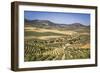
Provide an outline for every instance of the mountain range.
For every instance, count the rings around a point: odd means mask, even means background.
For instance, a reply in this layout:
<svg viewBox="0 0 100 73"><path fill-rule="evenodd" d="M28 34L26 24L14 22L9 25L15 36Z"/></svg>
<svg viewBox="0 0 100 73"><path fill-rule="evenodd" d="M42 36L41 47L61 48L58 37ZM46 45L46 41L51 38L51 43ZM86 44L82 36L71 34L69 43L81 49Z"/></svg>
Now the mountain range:
<svg viewBox="0 0 100 73"><path fill-rule="evenodd" d="M25 24L28 25L34 26L37 27L46 27L50 28L48 27L52 28L50 27L55 28L69 28L73 29L84 28L90 28L90 25L86 26L88 25L84 25L80 23L67 24L63 24L55 23L51 21L47 20L30 20L24 19Z"/></svg>

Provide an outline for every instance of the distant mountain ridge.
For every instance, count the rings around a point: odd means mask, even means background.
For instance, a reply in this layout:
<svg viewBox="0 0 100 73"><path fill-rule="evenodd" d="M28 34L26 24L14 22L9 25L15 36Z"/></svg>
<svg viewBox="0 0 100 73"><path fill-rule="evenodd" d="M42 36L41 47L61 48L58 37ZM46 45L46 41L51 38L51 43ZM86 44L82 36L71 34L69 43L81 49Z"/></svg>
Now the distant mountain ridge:
<svg viewBox="0 0 100 73"><path fill-rule="evenodd" d="M89 29L89 26L84 25L80 23L67 24L61 24L52 22L48 20L30 20L24 19L25 24L29 24L33 26L42 26L46 27L44 26L53 27L58 27L62 28L60 27L67 28L87 28L88 27Z"/></svg>

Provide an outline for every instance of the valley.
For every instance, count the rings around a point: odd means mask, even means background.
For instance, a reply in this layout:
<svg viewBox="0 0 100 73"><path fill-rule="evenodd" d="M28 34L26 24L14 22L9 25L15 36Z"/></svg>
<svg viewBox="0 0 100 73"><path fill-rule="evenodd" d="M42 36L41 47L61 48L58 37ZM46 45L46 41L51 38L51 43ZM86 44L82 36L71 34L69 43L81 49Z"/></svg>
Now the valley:
<svg viewBox="0 0 100 73"><path fill-rule="evenodd" d="M25 21L24 32L24 61L45 61L52 60L50 61L55 60L65 60L82 59L86 59L90 58L90 26L85 26L81 24L77 23L71 25L70 23L70 25L64 24L59 24L44 20L36 20L32 21Z"/></svg>

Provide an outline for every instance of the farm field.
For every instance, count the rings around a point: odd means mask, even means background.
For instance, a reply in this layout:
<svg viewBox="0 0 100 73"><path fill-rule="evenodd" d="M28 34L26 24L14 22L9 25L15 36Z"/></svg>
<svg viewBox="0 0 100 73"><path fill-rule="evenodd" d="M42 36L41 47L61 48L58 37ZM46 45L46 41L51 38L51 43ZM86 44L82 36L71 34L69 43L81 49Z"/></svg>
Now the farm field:
<svg viewBox="0 0 100 73"><path fill-rule="evenodd" d="M43 23L38 23L38 27L36 24L27 22L26 24L25 22L24 33L24 61L45 61L52 60L50 61L55 60L63 60L80 59L86 59L90 58L90 32L89 30L90 28L86 26L82 26L79 24L73 26L69 26L71 27L65 25L64 27L63 27L58 24L59 26L51 25L47 25L46 21L45 23L41 22ZM78 27L78 28L75 27L79 26Z"/></svg>

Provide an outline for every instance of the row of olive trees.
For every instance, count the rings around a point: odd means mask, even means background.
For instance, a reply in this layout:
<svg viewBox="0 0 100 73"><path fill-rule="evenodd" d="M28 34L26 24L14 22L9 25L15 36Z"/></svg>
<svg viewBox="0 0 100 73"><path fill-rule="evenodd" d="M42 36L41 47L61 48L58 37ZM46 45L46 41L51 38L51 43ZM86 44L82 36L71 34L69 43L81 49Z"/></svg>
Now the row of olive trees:
<svg viewBox="0 0 100 73"><path fill-rule="evenodd" d="M81 44L88 43L86 42L90 39L86 37L88 37L89 36L74 35L75 36L69 35L65 35L67 36L64 36L60 38L54 38L46 40L35 39L29 40L25 40L24 45L25 45L24 48L25 49L24 54L25 61L36 61L51 60L55 60L62 59L62 54L61 52L64 48L62 47L65 47L65 50L64 50L63 54L65 54L65 58L66 60L69 59L74 59L89 58L90 56L90 50L88 49L83 49L75 47L75 46L73 47L73 46L75 43L77 47L80 43ZM69 47L64 46L67 44L71 44L70 45ZM55 49L57 49L60 51L55 51ZM70 48L71 46L72 48ZM44 54L45 53L47 54Z"/></svg>

